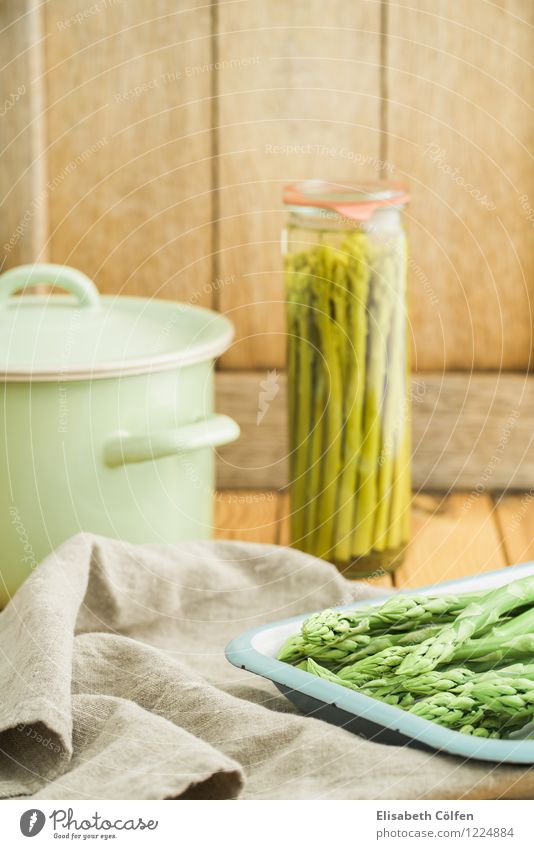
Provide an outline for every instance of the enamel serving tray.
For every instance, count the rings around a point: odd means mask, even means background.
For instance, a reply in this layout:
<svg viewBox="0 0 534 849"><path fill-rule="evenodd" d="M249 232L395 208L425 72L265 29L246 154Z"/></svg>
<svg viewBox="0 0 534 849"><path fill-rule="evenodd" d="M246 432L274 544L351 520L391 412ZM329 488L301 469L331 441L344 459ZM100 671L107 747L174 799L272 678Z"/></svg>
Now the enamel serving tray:
<svg viewBox="0 0 534 849"><path fill-rule="evenodd" d="M370 740L391 745L409 745L446 752L460 757L503 763L534 764L534 740L520 738L501 740L478 738L447 729L393 706L327 681L277 660L276 656L285 639L298 631L303 620L311 613L253 628L232 639L226 649L226 657L233 665L273 681L280 691L303 713L342 727ZM501 570L411 590L410 594L470 592L498 587L517 579L534 573L534 561ZM334 608L340 610L373 605L394 593L387 592L380 596Z"/></svg>

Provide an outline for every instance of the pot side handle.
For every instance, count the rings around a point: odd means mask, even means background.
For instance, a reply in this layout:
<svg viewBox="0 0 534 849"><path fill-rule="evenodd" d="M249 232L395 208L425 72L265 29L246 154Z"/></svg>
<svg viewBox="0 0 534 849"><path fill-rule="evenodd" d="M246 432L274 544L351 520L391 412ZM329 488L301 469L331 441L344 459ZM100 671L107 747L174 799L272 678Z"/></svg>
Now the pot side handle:
<svg viewBox="0 0 534 849"><path fill-rule="evenodd" d="M118 434L109 440L104 449L104 463L112 469L127 464L144 462L179 454L200 448L220 446L233 441L239 436L240 430L239 425L228 416L218 414L199 421L184 425L175 429L164 430L142 435Z"/></svg>
<svg viewBox="0 0 534 849"><path fill-rule="evenodd" d="M44 263L37 263L18 266L0 274L0 306L6 303L13 293L44 283L59 287L73 294L76 297L79 307L98 306L100 298L98 290L92 280L79 270L58 264Z"/></svg>

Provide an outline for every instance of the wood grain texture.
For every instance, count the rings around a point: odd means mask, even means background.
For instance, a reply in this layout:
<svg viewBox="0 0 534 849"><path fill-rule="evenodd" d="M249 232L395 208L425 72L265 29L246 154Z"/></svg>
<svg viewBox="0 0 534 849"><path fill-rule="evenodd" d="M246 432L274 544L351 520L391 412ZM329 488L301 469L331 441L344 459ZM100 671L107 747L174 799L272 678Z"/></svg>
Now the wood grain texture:
<svg viewBox="0 0 534 849"><path fill-rule="evenodd" d="M216 538L268 543L289 546L290 542L289 526L290 504L288 492L268 491L241 491L218 491L216 499ZM390 576L381 576L365 580L373 586L390 588L394 585Z"/></svg>
<svg viewBox="0 0 534 849"><path fill-rule="evenodd" d="M534 5L530 0L490 3L485 0L470 0L466 3L443 0L397 0L388 4L389 14L387 45L387 157L401 178L410 182L413 199L408 211L411 261L414 366L419 370L524 368L531 362L532 338L534 179L532 156L534 141L532 40Z"/></svg>
<svg viewBox="0 0 534 849"><path fill-rule="evenodd" d="M506 563L500 532L495 518L493 501L486 494L474 498L471 493L458 493L445 498L428 495L417 496L414 501L412 534L405 561L395 574L395 584L400 587L413 587L462 577L504 567Z"/></svg>
<svg viewBox="0 0 534 849"><path fill-rule="evenodd" d="M0 234L1 270L20 264L44 259L47 227L46 166L43 120L45 108L41 75L42 45L41 10L38 0L4 0L0 5L0 37L2 44L2 57L0 72L0 118L2 130L0 148Z"/></svg>
<svg viewBox="0 0 534 849"><path fill-rule="evenodd" d="M442 497L423 493L414 497L412 508L412 524L411 539L403 565L395 573L394 584L398 589L407 588L458 578L534 558L534 498L532 494L504 497L496 503L487 495L473 497L473 493L459 493ZM289 526L290 502L288 493L279 494L280 535L278 541L281 545L290 545ZM370 579L370 583L375 586L391 587L394 583L389 576Z"/></svg>
<svg viewBox="0 0 534 849"><path fill-rule="evenodd" d="M289 494L286 490L278 493L278 508L279 530L278 538L279 544L287 546L290 545L290 513L291 507Z"/></svg>
<svg viewBox="0 0 534 849"><path fill-rule="evenodd" d="M530 363L532 329L534 188L532 99L534 72L531 57L534 4L529 0L450 2L446 0L409 0L324 3L319 0L241 0L213 5L194 0L185 9L170 0L139 4L110 0L89 4L84 0L5 0L0 5L0 25L6 50L0 80L0 109L10 104L4 117L0 177L3 266L44 257L77 265L96 278L103 291L164 296L219 307L235 321L239 336L222 363L227 368L281 367L284 360L284 311L279 236L285 216L280 199L281 184L304 176L343 179L394 174L410 182L414 200L409 208L414 365L418 370L524 368Z"/></svg>
<svg viewBox="0 0 534 849"><path fill-rule="evenodd" d="M472 488L477 494L484 491L530 488L534 483L534 449L532 427L534 416L534 377L504 374L419 374L412 379L413 429L413 482L415 488L443 490ZM284 488L287 484L286 391L285 374L281 371L272 382L279 389L260 417L260 399L267 372L222 372L217 374L217 405L220 410L236 418L241 426L241 436L238 441L219 450L218 469L218 485L225 488L235 487Z"/></svg>
<svg viewBox="0 0 534 849"><path fill-rule="evenodd" d="M90 5L84 0L50 0L46 5L46 72L49 178L54 183L50 193L50 251L53 261L75 265L94 277L101 291L182 299L201 304L211 304L211 144L210 103L211 85L210 8L200 0L178 5L172 0L153 0L149 5L112 0Z"/></svg>
<svg viewBox="0 0 534 849"><path fill-rule="evenodd" d="M473 488L475 492L529 488L534 480L534 448L532 426L534 415L534 380L526 374L486 373L440 375L417 375L412 381L413 415L413 446L414 484L416 488L441 490Z"/></svg>
<svg viewBox="0 0 534 849"><path fill-rule="evenodd" d="M474 499L471 493L461 493L440 497L428 494L415 496L412 509L412 537L404 564L395 574L395 586L400 589L440 582L495 569L534 558L534 499L532 492L519 496L506 496L495 502L487 495ZM289 497L287 492L259 491L222 491L217 494L216 508L217 524L216 538L257 541L289 545ZM393 586L390 578L371 579L373 584L387 588Z"/></svg>
<svg viewBox="0 0 534 849"><path fill-rule="evenodd" d="M216 373L216 408L236 419L242 431L238 440L231 445L218 449L217 480L221 488L237 488L256 487L261 489L282 488L287 485L287 406L285 373L277 373L278 393L269 403L261 418L260 404L261 384L266 378L267 372L244 372L223 371Z"/></svg>
<svg viewBox="0 0 534 849"><path fill-rule="evenodd" d="M534 559L534 488L531 487L529 491L517 496L510 496L499 499L496 506L496 515L502 535L507 564L516 564Z"/></svg>
<svg viewBox="0 0 534 849"><path fill-rule="evenodd" d="M215 537L221 539L227 539L272 544L278 543L278 516L277 493L267 491L263 492L253 491L239 491L237 492L221 492L217 493L215 505Z"/></svg>
<svg viewBox="0 0 534 849"><path fill-rule="evenodd" d="M367 583L374 587L382 587L386 589L393 588L394 586L394 580L392 576L387 574L373 576L363 579L365 583Z"/></svg>
<svg viewBox="0 0 534 849"><path fill-rule="evenodd" d="M380 2L351 3L333 0L326 6L323 0L271 0L219 3L217 45L219 63L217 108L219 129L217 138L218 224L217 243L220 278L232 281L220 291L219 305L237 326L237 340L223 359L224 367L247 368L282 365L285 357L285 332L280 234L286 215L280 199L283 183L302 178L350 179L377 174L380 143Z"/></svg>

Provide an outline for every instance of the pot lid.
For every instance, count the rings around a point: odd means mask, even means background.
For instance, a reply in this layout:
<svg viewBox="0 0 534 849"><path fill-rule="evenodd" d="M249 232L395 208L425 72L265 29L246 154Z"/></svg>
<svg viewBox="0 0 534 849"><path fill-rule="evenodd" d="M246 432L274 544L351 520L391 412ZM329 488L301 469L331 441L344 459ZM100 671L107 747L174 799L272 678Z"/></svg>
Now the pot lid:
<svg viewBox="0 0 534 849"><path fill-rule="evenodd" d="M233 326L226 318L209 310L172 301L120 296L100 296L93 282L79 271L62 265L38 264L16 267L0 275L0 374L4 380L27 381L76 380L138 374L191 364L211 359L222 353L229 345L233 337ZM52 294L12 297L15 292L44 283L60 287L72 294L68 296Z"/></svg>

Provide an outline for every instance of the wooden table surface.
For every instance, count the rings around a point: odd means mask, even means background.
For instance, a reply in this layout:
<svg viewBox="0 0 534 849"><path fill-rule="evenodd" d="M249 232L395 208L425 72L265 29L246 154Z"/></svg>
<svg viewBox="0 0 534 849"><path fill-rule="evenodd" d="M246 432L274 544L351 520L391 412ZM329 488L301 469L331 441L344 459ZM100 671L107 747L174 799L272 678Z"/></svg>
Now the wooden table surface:
<svg viewBox="0 0 534 849"><path fill-rule="evenodd" d="M413 587L496 569L512 564L534 559L534 497L532 493L496 498L484 493L469 492L446 495L417 494L413 499L412 518L412 537L404 563L395 575L393 583L398 587ZM287 494L276 491L227 491L216 494L216 536L221 538L287 545L289 541L289 499ZM383 577L372 582L391 587L391 578Z"/></svg>

